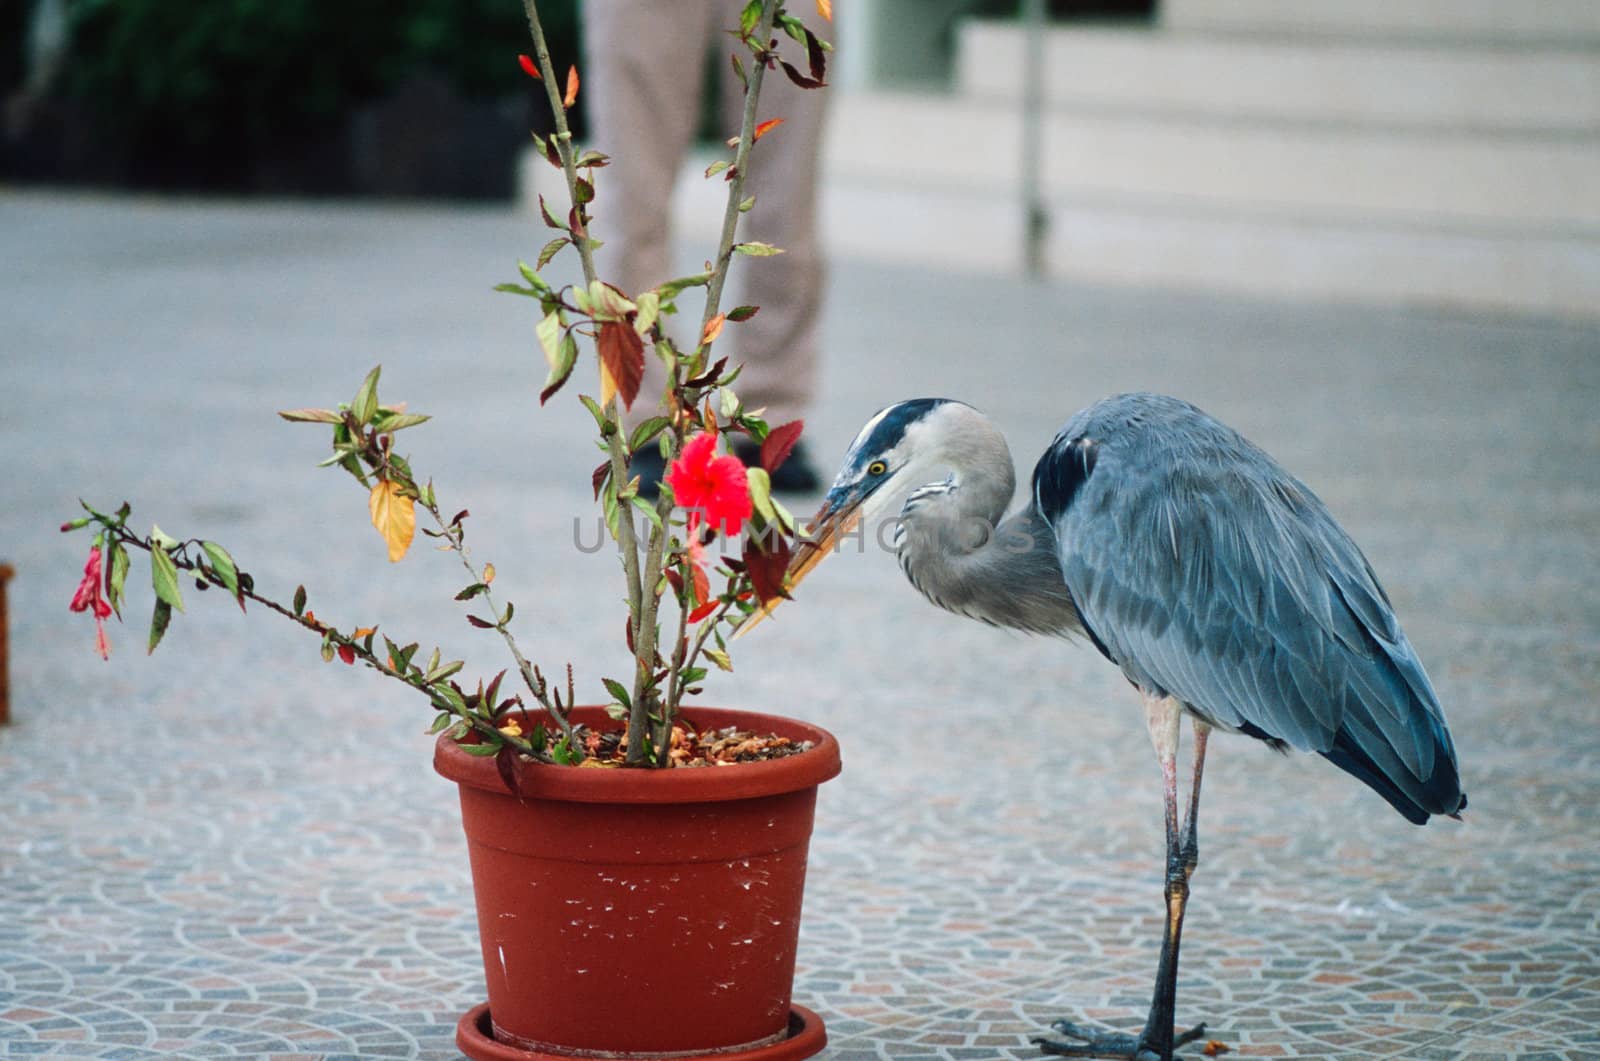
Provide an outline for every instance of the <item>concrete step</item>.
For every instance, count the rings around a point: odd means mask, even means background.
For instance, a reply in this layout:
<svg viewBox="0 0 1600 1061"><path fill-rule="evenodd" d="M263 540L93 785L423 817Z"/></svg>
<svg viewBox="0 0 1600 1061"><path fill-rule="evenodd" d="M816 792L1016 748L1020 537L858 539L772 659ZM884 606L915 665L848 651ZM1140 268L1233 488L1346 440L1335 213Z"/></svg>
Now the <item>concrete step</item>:
<svg viewBox="0 0 1600 1061"><path fill-rule="evenodd" d="M1148 285L1282 297L1534 313L1580 318L1600 318L1600 238L1555 233L1481 232L1191 208L1176 204L1099 201L1052 193L1044 260L1053 278L1101 284ZM833 170L823 190L822 225L831 256L937 269L1022 272L1024 251L1023 207L1012 187L982 189ZM684 164L672 208L674 236L683 252L697 260L710 257L719 230L726 186L701 178L711 154ZM537 225L533 191L561 196L560 176L528 152L524 186L531 224Z"/></svg>
<svg viewBox="0 0 1600 1061"><path fill-rule="evenodd" d="M1544 45L1501 47L1481 43L1442 48L1398 41L1363 42L1304 36L1267 42L1254 37L1124 29L1051 27L1044 38L1044 96L1051 106L1248 120L1536 134L1600 136L1600 50ZM1026 31L1017 21L967 19L957 34L956 93L965 98L1012 102L1022 97Z"/></svg>
<svg viewBox="0 0 1600 1061"><path fill-rule="evenodd" d="M1313 126L1162 115L1053 110L1046 115L1042 148L1043 184L1049 196L1140 209L1159 208L1357 224L1499 233L1600 236L1600 137L1534 136L1458 131L1403 131L1354 125ZM828 142L828 169L833 178L1004 195L1016 190L1021 146L1021 116L1013 105L931 95L865 93L838 97Z"/></svg>
<svg viewBox="0 0 1600 1061"><path fill-rule="evenodd" d="M1277 34L1318 34L1392 40L1401 37L1422 41L1544 42L1570 45L1577 41L1600 42L1600 5L1591 0L1161 0L1161 22L1172 29Z"/></svg>

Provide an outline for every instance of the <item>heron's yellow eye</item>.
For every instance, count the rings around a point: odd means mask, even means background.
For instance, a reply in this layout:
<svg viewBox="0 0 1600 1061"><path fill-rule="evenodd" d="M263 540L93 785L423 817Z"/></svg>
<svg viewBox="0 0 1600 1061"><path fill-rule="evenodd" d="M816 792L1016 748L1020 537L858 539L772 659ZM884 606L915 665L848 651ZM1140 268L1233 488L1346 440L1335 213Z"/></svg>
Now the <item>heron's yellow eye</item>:
<svg viewBox="0 0 1600 1061"><path fill-rule="evenodd" d="M873 461L869 466L867 470L870 475L879 476L885 474L887 470L887 466L885 462L881 460Z"/></svg>

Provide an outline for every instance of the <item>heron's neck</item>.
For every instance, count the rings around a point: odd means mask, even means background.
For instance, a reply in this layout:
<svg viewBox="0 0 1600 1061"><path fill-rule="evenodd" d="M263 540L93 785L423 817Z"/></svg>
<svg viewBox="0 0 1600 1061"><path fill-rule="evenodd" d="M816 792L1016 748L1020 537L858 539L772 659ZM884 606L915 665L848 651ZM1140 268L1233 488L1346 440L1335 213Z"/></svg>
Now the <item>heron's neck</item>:
<svg viewBox="0 0 1600 1061"><path fill-rule="evenodd" d="M1015 489L1015 474L1006 440L981 417L964 434L958 457L946 457L951 477L911 493L901 513L897 549L900 565L913 586L933 603L946 610L990 623L1041 633L1066 634L1080 631L1079 616L1060 572L1053 534L1030 505L1008 519L1005 515Z"/></svg>

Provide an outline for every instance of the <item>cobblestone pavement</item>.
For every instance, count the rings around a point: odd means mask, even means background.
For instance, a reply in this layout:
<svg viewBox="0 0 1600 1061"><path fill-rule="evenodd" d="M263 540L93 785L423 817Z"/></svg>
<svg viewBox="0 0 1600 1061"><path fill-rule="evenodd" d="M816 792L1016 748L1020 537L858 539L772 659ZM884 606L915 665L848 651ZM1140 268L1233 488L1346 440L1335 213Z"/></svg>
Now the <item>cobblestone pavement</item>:
<svg viewBox="0 0 1600 1061"><path fill-rule="evenodd" d="M66 611L86 544L55 534L79 498L134 504L136 524L223 540L269 594L307 584L313 609L343 627L372 622L498 670L494 646L447 605L458 579L423 548L392 570L347 478L317 469L321 432L277 421L271 410L345 399L371 363L385 363L384 394L437 417L404 443L450 507L470 507L477 556L492 560L537 658L575 663L591 696L617 660L615 558L574 548L574 516L589 520L587 415L572 400L537 408L542 368L526 303L488 291L543 242L535 225L498 210L206 204L0 192L0 558L18 566L11 596L12 726L0 732L0 1054L86 1057L453 1057L453 1020L484 995L454 790L430 771L425 708L360 671L319 662L314 643L193 591L156 656L144 656L143 585L109 666L93 656L90 623ZM1214 741L1178 1013L1245 1056L1457 1058L1600 1057L1600 727L1600 417L1600 329L1558 322L1034 286L1012 279L838 266L832 281L826 397L809 434L829 463L868 414L891 399L941 393L970 400L1006 426L1025 469L1068 413L1103 393L1146 387L1184 395L1245 430L1314 486L1367 550L1448 707L1473 804L1465 821L1415 828L1331 766L1234 738ZM1092 649L1002 634L933 611L905 586L892 560L873 549L826 564L709 693L711 700L805 715L841 737L847 769L822 791L796 997L827 1018L833 1060L1030 1058L1029 1038L1058 1016L1132 1027L1143 1017L1160 929L1159 786L1134 698Z"/></svg>

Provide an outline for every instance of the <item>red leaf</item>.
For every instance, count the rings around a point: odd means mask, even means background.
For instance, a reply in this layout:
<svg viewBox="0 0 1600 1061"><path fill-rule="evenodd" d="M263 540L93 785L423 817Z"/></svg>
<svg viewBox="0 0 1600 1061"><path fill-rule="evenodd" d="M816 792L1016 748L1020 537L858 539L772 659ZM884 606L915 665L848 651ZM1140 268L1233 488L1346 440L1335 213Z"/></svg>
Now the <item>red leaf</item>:
<svg viewBox="0 0 1600 1061"><path fill-rule="evenodd" d="M348 644L340 644L338 647L338 654L341 660L347 664L353 665L356 659L356 654L354 648Z"/></svg>
<svg viewBox="0 0 1600 1061"><path fill-rule="evenodd" d="M469 623L476 628L485 629L493 628L495 624L474 615L467 615L466 618Z"/></svg>
<svg viewBox="0 0 1600 1061"><path fill-rule="evenodd" d="M713 613L722 603L718 600L711 600L693 610L688 617L688 621L692 624L700 622Z"/></svg>
<svg viewBox="0 0 1600 1061"><path fill-rule="evenodd" d="M775 118L760 123L755 127L753 141L758 141L770 131L783 123L785 119L781 118Z"/></svg>
<svg viewBox="0 0 1600 1061"><path fill-rule="evenodd" d="M639 391L645 364L642 340L632 326L616 321L600 322L598 345L601 360L616 386L625 408L630 408Z"/></svg>
<svg viewBox="0 0 1600 1061"><path fill-rule="evenodd" d="M782 598L787 599L791 597L783 585L784 575L790 561L791 549L787 540L779 537L769 552L762 552L754 537L746 538L743 556L745 567L753 588L763 604Z"/></svg>
<svg viewBox="0 0 1600 1061"><path fill-rule="evenodd" d="M611 471L611 462L607 460L599 465L592 474L592 482L595 500L597 500L600 492Z"/></svg>
<svg viewBox="0 0 1600 1061"><path fill-rule="evenodd" d="M805 89L814 89L824 87L824 82L819 79L809 78L803 74L789 62L780 60L780 64L786 76L796 85Z"/></svg>
<svg viewBox="0 0 1600 1061"><path fill-rule="evenodd" d="M799 439L804 427L804 420L796 420L773 428L761 445L760 455L761 465L769 474L776 471L788 457Z"/></svg>
<svg viewBox="0 0 1600 1061"><path fill-rule="evenodd" d="M569 109L575 102L579 89L579 76L575 66L570 66L566 82L566 87L563 106Z"/></svg>
<svg viewBox="0 0 1600 1061"><path fill-rule="evenodd" d="M681 597L683 593L684 585L682 577L676 570L669 569L664 572L664 576L671 585L675 593Z"/></svg>
<svg viewBox="0 0 1600 1061"><path fill-rule="evenodd" d="M519 54L517 58L521 69L529 76L537 80L541 80L541 75L537 65L531 56L524 54Z"/></svg>
<svg viewBox="0 0 1600 1061"><path fill-rule="evenodd" d="M500 777L507 788L514 795L520 795L520 784L518 779L519 751L509 743L503 745L495 757L496 766Z"/></svg>
<svg viewBox="0 0 1600 1061"><path fill-rule="evenodd" d="M703 603L710 601L710 587L707 572L698 564L691 564L691 570L695 599Z"/></svg>

